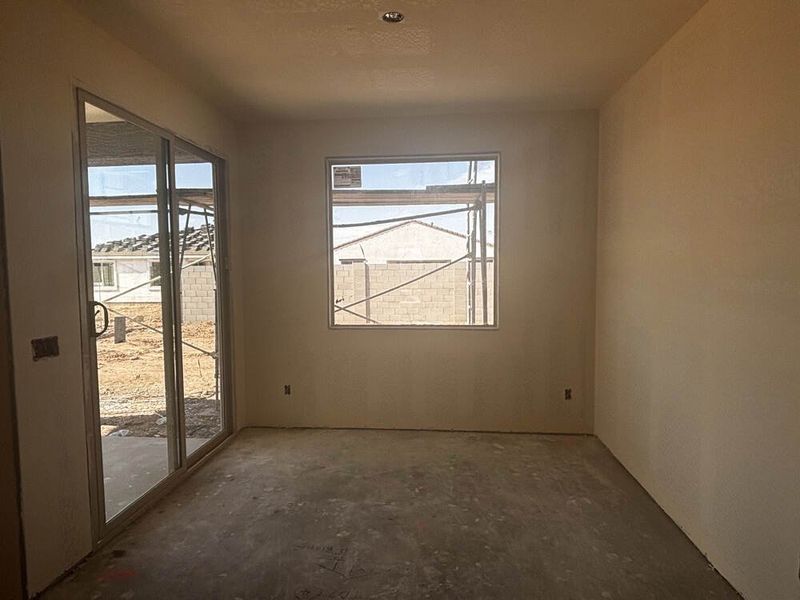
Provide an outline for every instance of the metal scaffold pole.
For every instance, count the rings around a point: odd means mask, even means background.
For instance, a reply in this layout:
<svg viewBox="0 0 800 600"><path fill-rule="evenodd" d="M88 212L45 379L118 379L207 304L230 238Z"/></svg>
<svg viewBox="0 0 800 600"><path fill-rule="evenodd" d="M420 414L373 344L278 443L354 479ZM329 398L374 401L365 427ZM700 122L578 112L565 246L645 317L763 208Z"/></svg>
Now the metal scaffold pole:
<svg viewBox="0 0 800 600"><path fill-rule="evenodd" d="M477 228L478 207L473 205L471 213L471 223L469 239L469 253L470 259L468 265L469 293L469 324L475 325L476 321L476 301L477 297L476 278L477 271L476 266L477 238L476 236Z"/></svg>
<svg viewBox="0 0 800 600"><path fill-rule="evenodd" d="M480 258L481 266L482 309L483 320L481 324L486 325L488 321L488 297L487 274L487 218L486 195L486 182L482 181L481 197L479 205L480 221L480 234L481 254Z"/></svg>
<svg viewBox="0 0 800 600"><path fill-rule="evenodd" d="M468 258L470 254L465 255L451 261L428 271L420 275L387 289L370 295L364 298L349 303L345 305L334 303L334 312L344 311L353 314L362 318L368 318L364 315L347 310L354 306L365 303L421 280L450 267Z"/></svg>
<svg viewBox="0 0 800 600"><path fill-rule="evenodd" d="M428 186L425 191L434 194L445 193L441 188L456 187L458 192L457 202L451 200L450 205L458 204L462 207L363 221L331 224L331 228L350 228L410 222L421 219L466 213L466 255L387 289L373 294L369 288L369 278L365 275L365 298L346 304L332 301L332 313L344 312L372 324L381 324L372 318L370 301L419 281L455 264L466 262L466 319L468 325L478 325L478 261L480 261L481 295L482 305L481 309L482 325L487 325L489 320L488 258L487 253L489 245L487 230L488 226L488 203L495 198L495 185L486 183L485 178L481 183L477 183L479 169L478 161L469 161L466 184L453 186ZM390 190L366 190L378 196L377 205L392 205L397 203L397 199L385 197ZM342 201L342 205L370 205L350 190L350 196ZM408 195L420 194L420 190L398 190ZM351 308L365 303L365 314ZM404 197L408 204L425 204L415 198L411 201ZM437 196L435 203L444 204L442 197Z"/></svg>

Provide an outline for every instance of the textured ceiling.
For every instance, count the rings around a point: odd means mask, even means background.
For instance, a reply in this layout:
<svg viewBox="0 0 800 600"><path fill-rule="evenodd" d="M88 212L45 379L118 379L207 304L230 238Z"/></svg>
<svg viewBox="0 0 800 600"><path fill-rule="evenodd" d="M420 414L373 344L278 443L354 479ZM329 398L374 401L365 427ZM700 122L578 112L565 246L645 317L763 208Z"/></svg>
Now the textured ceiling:
<svg viewBox="0 0 800 600"><path fill-rule="evenodd" d="M261 116L303 118L439 113L513 109L596 108L704 4L704 0L397 0L70 0L73 4L116 37L202 93L241 121ZM407 20L397 25L384 24L378 17L387 10L404 11Z"/></svg>

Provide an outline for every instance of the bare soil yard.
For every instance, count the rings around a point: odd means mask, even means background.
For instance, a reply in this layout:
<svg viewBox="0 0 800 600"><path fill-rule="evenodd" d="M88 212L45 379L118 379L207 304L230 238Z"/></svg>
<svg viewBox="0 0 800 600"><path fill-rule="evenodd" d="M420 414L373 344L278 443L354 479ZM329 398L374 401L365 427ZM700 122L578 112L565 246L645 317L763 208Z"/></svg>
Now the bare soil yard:
<svg viewBox="0 0 800 600"><path fill-rule="evenodd" d="M161 330L161 305L149 303L113 304L109 304L111 323L108 330L98 341L98 371L101 425L103 435L126 435L152 437L166 437L167 431L163 343L161 335L142 326L146 325ZM216 391L214 358L183 344L184 388L187 437L211 438L220 429L220 405ZM211 321L183 323L182 331L184 341L210 352L215 352L215 324ZM115 344L113 318L120 313L126 314L126 341Z"/></svg>

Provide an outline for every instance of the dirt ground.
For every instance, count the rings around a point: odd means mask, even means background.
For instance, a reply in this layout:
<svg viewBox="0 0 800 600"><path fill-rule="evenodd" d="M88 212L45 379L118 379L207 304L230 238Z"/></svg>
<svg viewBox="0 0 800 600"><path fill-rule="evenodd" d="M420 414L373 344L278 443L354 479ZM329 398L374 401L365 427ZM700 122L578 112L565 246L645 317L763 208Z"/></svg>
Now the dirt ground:
<svg viewBox="0 0 800 600"><path fill-rule="evenodd" d="M111 323L108 330L98 341L98 378L99 382L101 427L103 435L125 435L151 437L167 437L167 418L164 384L164 358L161 334L146 329L142 324L161 329L161 308L160 304L144 303L119 304L113 303L109 305ZM184 388L187 437L209 438L220 430L220 405L216 391L214 358L183 344ZM215 327L212 321L183 323L183 341L211 352L215 352ZM119 315L111 310L126 314L126 342L114 343L114 317Z"/></svg>

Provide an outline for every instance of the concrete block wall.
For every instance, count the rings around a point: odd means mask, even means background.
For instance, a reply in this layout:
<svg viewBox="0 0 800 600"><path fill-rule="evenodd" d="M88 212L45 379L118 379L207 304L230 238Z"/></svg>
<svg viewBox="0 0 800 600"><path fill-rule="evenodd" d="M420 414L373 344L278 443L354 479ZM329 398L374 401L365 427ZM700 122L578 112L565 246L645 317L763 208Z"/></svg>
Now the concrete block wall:
<svg viewBox="0 0 800 600"><path fill-rule="evenodd" d="M213 321L216 317L216 284L212 266L210 262L189 267L183 270L181 279L182 301L182 316L184 322Z"/></svg>
<svg viewBox="0 0 800 600"><path fill-rule="evenodd" d="M467 263L459 263L385 295L355 306L350 310L367 316L381 324L424 324L463 325L467 323L468 300ZM444 263L414 262L377 264L356 263L335 265L335 299L341 306L384 290L394 287L434 269ZM494 305L494 264L490 262L487 267L489 318L491 322ZM340 311L336 315L336 324L365 324L364 318ZM482 320L482 307L480 269L478 267L476 302L477 322Z"/></svg>
<svg viewBox="0 0 800 600"><path fill-rule="evenodd" d="M181 283L183 322L212 321L216 319L216 285L212 265L210 261L185 268L182 272ZM108 289L95 289L95 298L103 302L105 298L115 296L122 290L132 288L147 281L150 276L149 266L151 261L139 259L103 259L115 261L115 270L118 284ZM161 290L160 286L143 286L108 302L112 304L148 303L161 303ZM189 256L184 262L185 264L197 259Z"/></svg>

